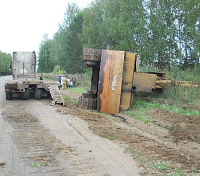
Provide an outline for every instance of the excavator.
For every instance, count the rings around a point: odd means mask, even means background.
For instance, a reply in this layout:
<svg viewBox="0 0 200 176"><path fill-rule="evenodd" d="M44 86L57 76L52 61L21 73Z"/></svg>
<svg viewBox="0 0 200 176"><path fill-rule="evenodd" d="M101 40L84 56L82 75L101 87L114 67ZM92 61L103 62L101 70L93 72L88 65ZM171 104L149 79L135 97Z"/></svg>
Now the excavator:
<svg viewBox="0 0 200 176"><path fill-rule="evenodd" d="M83 60L87 66L92 68L92 73L91 86L90 90L83 93L79 100L81 107L87 109L97 109L97 111L101 113L114 114L118 114L122 110L127 110L131 107L133 100L133 92L146 92L151 93L158 92L162 92L166 85L172 84L190 87L192 86L195 87L200 85L196 82L182 81L174 81L166 78L165 73L159 72L149 72L143 73L139 72L139 68L140 56L136 53L124 51L109 50L103 49L104 50L89 48L83 48Z"/></svg>

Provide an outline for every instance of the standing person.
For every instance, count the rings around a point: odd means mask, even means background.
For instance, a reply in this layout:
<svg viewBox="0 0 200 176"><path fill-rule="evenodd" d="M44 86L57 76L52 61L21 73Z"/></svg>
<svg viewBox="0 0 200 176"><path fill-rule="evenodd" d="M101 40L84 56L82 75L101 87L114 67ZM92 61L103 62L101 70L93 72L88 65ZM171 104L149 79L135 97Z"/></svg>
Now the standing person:
<svg viewBox="0 0 200 176"><path fill-rule="evenodd" d="M59 84L60 85L59 88L63 87L62 86L62 78L60 74L58 78Z"/></svg>
<svg viewBox="0 0 200 176"><path fill-rule="evenodd" d="M72 83L72 87L75 87L76 85L76 76L74 74L71 79Z"/></svg>
<svg viewBox="0 0 200 176"><path fill-rule="evenodd" d="M63 79L63 89L66 89L67 87L67 75L64 75L62 81Z"/></svg>
<svg viewBox="0 0 200 176"><path fill-rule="evenodd" d="M63 85L63 76L61 76L61 89Z"/></svg>
<svg viewBox="0 0 200 176"><path fill-rule="evenodd" d="M67 78L67 86L68 88L72 87L72 83L69 78L68 80Z"/></svg>

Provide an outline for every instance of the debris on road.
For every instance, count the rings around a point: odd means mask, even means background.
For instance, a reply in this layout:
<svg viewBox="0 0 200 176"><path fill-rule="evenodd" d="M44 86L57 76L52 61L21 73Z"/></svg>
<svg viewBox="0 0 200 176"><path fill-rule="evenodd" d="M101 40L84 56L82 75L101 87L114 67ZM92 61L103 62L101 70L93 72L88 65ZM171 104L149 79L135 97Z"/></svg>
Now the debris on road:
<svg viewBox="0 0 200 176"><path fill-rule="evenodd" d="M0 166L4 166L5 164L5 162L0 162Z"/></svg>

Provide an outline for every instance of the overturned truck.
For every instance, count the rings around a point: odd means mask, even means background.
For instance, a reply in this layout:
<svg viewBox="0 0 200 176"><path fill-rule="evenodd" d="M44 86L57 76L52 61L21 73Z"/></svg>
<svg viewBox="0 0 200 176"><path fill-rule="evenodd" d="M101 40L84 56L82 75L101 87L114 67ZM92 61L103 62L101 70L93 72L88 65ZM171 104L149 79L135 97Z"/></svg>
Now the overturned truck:
<svg viewBox="0 0 200 176"><path fill-rule="evenodd" d="M12 69L12 74L13 80L10 80L5 83L5 87L6 97L7 100L11 100L14 98L20 98L24 100L28 100L30 98L41 99L46 97L48 98L52 97L55 102L56 103L60 104L64 104L64 102L58 88L58 85L52 82L49 82L43 81L43 78L37 79L36 68L36 55L35 51L31 52L23 52L19 51L21 52L13 52Z"/></svg>
<svg viewBox="0 0 200 176"><path fill-rule="evenodd" d="M139 56L135 53L123 51L105 50L94 49L88 48L83 48L83 56L85 64L89 67L92 67L91 89L83 93L81 97L79 98L79 102L82 108L91 109L97 109L98 112L110 114L116 114L120 112L120 110L125 110L130 109L133 98L133 92L149 92L162 91L163 87L163 80L165 80L165 74L163 73L152 72L148 73L138 73L139 65Z"/></svg>

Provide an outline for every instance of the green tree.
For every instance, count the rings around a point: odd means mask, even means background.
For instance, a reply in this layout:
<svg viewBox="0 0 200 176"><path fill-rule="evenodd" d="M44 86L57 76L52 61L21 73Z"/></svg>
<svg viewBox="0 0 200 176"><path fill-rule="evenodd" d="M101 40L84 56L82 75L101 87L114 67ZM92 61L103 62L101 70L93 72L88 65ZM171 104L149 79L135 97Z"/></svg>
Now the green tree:
<svg viewBox="0 0 200 176"><path fill-rule="evenodd" d="M68 4L64 17L63 23L60 26L58 32L56 32L53 38L51 50L51 56L56 64L57 65L59 65L61 69L68 73L82 72L83 70L82 52L83 48L81 43L80 36L82 32L82 23L83 19L82 16L82 12L81 12L76 4Z"/></svg>
<svg viewBox="0 0 200 176"><path fill-rule="evenodd" d="M51 56L52 46L52 40L47 38L49 37L45 34L42 42L40 46L39 53L38 68L38 72L45 72L47 73L52 72L53 69L55 65L55 63Z"/></svg>
<svg viewBox="0 0 200 176"><path fill-rule="evenodd" d="M3 52L0 51L0 74L10 74L11 73L10 66L12 63L12 58L11 54L10 54Z"/></svg>
<svg viewBox="0 0 200 176"><path fill-rule="evenodd" d="M70 24L67 37L67 48L66 48L68 52L67 65L66 70L67 68L67 72L74 73L79 73L83 71L83 59L82 55L83 55L82 51L83 49L82 44L80 38L80 36L82 32L82 23L83 21L82 14L80 11L76 16L71 24Z"/></svg>
<svg viewBox="0 0 200 176"><path fill-rule="evenodd" d="M200 1L198 0L185 0L187 1L182 1L180 7L180 11L182 12L181 17L182 17L180 22L183 35L182 34L181 41L182 46L181 48L183 55L182 55L184 63L184 65L187 69L188 65L192 66L196 65L199 61L200 51L200 20L199 16L200 6Z"/></svg>
<svg viewBox="0 0 200 176"><path fill-rule="evenodd" d="M142 62L141 62L143 66L155 66L160 69L164 69L168 68L170 72L172 66L177 64L184 68L197 67L200 57L200 22L199 13L200 9L199 0L176 0L178 1L170 0L94 0L88 7L82 10L75 4L68 4L63 22L60 26L59 30L56 32L52 40L44 40L41 44L41 58L41 65L39 61L39 70L42 68L46 71L52 71L52 65L59 65L61 69L70 73L79 72L83 71L82 52L83 47L102 49L107 48L108 44L111 49L130 51L141 54ZM49 67L49 70L44 69Z"/></svg>
<svg viewBox="0 0 200 176"><path fill-rule="evenodd" d="M83 33L83 38L84 46L88 47L99 48L104 48L108 45L113 49L133 51L138 52L143 50L143 44L145 40L146 29L145 28L145 20L146 12L142 3L142 0L95 0L91 5L91 7L84 10Z"/></svg>

